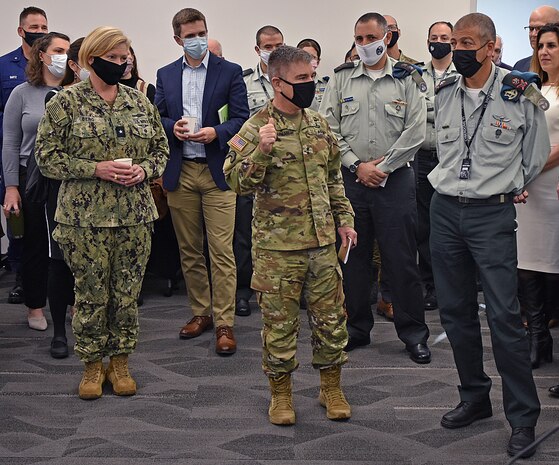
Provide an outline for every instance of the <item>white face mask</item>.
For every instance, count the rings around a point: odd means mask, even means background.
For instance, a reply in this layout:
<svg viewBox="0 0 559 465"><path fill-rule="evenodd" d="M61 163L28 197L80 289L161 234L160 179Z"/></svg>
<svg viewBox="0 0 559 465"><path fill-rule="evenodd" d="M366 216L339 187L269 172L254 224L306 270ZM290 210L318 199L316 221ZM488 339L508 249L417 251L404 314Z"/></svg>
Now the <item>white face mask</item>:
<svg viewBox="0 0 559 465"><path fill-rule="evenodd" d="M262 61L267 67L268 64L268 62L271 52L272 51L268 51L260 49L260 58Z"/></svg>
<svg viewBox="0 0 559 465"><path fill-rule="evenodd" d="M364 46L358 45L360 44L355 44L357 52L360 58L364 64L368 66L372 66L376 64L381 59L385 52L387 47L384 41L386 37L386 33L383 38L377 41L368 44Z"/></svg>
<svg viewBox="0 0 559 465"><path fill-rule="evenodd" d="M87 80L90 76L90 72L86 69L80 67L79 74L78 73L80 81L82 81Z"/></svg>
<svg viewBox="0 0 559 465"><path fill-rule="evenodd" d="M67 56L66 54L57 54L55 55L48 55L51 59L51 64L47 65L47 67L51 74L57 78L63 78L65 74L66 70Z"/></svg>

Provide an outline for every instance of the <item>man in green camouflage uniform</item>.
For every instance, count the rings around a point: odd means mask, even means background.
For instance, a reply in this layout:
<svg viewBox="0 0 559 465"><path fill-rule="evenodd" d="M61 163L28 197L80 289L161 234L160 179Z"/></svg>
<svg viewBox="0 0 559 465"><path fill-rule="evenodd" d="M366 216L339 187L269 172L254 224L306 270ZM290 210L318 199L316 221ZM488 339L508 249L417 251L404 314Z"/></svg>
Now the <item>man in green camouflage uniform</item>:
<svg viewBox="0 0 559 465"><path fill-rule="evenodd" d="M319 399L330 419L348 419L351 412L340 388L340 367L348 359L343 349L347 342L346 318L340 268L335 251L336 227L344 246L350 238L355 243L357 239L353 226L353 211L345 195L340 170L340 154L335 137L322 117L312 110L303 110L311 105L315 92L311 56L304 50L283 46L271 53L268 68L275 95L274 99L247 121L229 143L231 150L224 166L227 183L241 196L255 191L253 227L254 272L251 285L257 292L263 318L263 368L270 381L272 397L269 413L270 421L275 424L293 424L295 420L291 396L291 372L297 368L296 341L299 328L300 298L303 293L307 301L313 353L313 366L321 372L321 391Z"/></svg>
<svg viewBox="0 0 559 465"><path fill-rule="evenodd" d="M80 386L80 398L100 398L104 370L101 363L104 355L112 358L107 374L116 394L127 395L135 393L135 384L132 379L127 388L119 388L109 373L116 357L126 357L135 349L138 337L137 301L150 251L152 223L158 217L147 179L161 176L167 161L169 149L157 110L142 94L125 86L119 86L114 103L110 106L97 92L89 79L61 92L47 104L46 112L39 126L35 152L38 165L45 176L62 180L55 219L59 224L53 233L75 278L76 312L72 324L76 341L75 352L86 365L86 372ZM84 381L100 366L100 374L94 387ZM120 158L132 158L132 167L113 161ZM120 365L114 365L118 376Z"/></svg>

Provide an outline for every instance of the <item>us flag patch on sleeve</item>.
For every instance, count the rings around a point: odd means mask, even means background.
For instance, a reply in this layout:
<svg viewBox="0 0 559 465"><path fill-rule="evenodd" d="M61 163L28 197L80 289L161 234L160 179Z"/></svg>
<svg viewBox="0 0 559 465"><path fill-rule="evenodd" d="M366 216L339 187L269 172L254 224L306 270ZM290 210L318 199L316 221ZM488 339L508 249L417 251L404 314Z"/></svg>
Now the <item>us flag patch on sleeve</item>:
<svg viewBox="0 0 559 465"><path fill-rule="evenodd" d="M247 140L246 140L238 134L236 134L233 137L229 142L230 147L240 152L242 152L245 147L247 146L248 142Z"/></svg>

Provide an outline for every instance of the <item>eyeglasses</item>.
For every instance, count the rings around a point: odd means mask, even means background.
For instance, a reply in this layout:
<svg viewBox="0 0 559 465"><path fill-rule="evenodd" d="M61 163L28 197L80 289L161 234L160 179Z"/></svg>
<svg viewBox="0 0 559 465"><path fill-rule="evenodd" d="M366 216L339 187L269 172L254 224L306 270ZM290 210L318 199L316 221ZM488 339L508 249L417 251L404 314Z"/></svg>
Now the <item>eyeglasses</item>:
<svg viewBox="0 0 559 465"><path fill-rule="evenodd" d="M526 26L525 25L524 30L529 31L529 33L538 32L543 27L541 26Z"/></svg>
<svg viewBox="0 0 559 465"><path fill-rule="evenodd" d="M388 25L388 27L387 27L389 31L393 32L398 31L398 26L396 25Z"/></svg>

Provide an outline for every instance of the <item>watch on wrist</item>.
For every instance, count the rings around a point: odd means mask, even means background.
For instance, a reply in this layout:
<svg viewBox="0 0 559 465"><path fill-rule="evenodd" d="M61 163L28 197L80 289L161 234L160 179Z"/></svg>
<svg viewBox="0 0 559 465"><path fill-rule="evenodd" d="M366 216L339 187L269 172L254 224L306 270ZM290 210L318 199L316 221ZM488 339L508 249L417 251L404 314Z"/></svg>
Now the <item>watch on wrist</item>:
<svg viewBox="0 0 559 465"><path fill-rule="evenodd" d="M357 168L361 162L361 160L357 160L352 164L348 168L351 173L356 173L357 169Z"/></svg>

